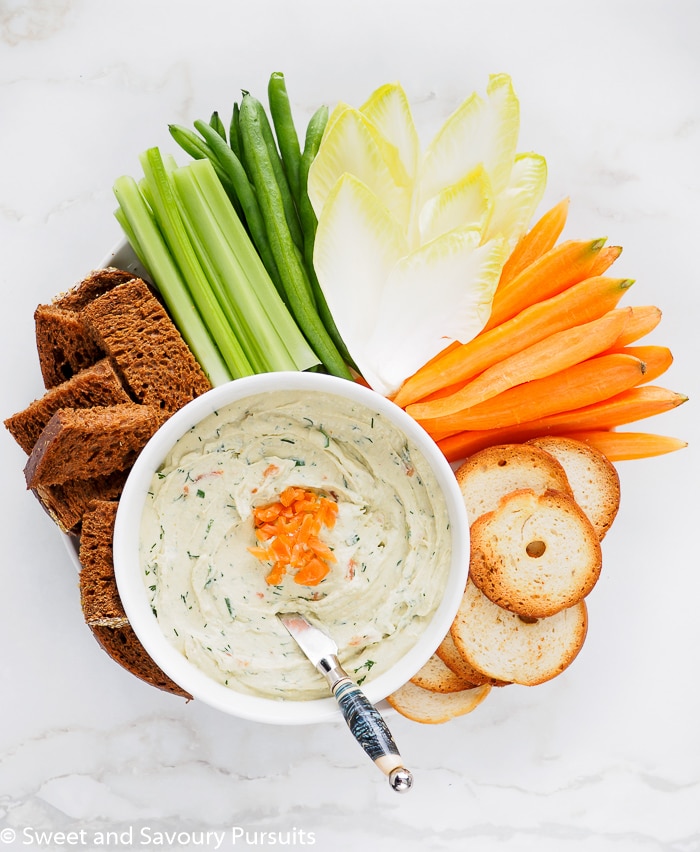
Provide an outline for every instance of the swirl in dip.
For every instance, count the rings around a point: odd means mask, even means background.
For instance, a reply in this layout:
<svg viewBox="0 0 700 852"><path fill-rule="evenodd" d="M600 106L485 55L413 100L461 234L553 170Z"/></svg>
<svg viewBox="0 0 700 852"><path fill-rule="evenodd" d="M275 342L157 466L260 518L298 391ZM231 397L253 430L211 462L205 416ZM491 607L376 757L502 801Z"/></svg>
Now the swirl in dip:
<svg viewBox="0 0 700 852"><path fill-rule="evenodd" d="M326 697L327 684L299 649L275 614L298 611L313 618L338 642L340 663L361 683L386 671L413 645L437 609L450 567L451 550L448 512L439 484L424 457L388 419L359 403L319 391L294 390L262 393L230 404L208 416L178 439L151 482L142 520L139 548L144 579L161 631L185 657L211 677L233 689L256 696L302 700ZM247 549L256 544L252 509L274 502L289 485L311 490L338 502L336 523L320 535L336 557L327 576L314 587L297 584L289 571L278 586L266 583L269 567Z"/></svg>

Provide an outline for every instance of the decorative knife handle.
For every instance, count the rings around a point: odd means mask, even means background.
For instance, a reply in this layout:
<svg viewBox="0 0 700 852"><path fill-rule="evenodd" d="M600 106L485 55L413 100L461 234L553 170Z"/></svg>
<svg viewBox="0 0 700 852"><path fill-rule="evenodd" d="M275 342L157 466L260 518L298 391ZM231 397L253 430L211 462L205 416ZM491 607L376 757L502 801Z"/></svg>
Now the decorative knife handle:
<svg viewBox="0 0 700 852"><path fill-rule="evenodd" d="M333 692L348 726L357 741L382 772L388 776L393 789L398 792L404 792L411 788L413 781L413 776L404 766L397 747L389 729L380 713L367 698L358 685L345 675L333 684Z"/></svg>

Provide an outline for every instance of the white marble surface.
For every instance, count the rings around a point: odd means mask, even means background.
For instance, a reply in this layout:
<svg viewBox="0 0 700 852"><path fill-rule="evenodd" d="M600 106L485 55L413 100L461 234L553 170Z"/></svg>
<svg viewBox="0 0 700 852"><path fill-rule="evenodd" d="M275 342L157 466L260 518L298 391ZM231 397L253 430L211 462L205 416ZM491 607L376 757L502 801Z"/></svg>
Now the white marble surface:
<svg viewBox="0 0 700 852"><path fill-rule="evenodd" d="M322 102L360 102L383 81L402 80L425 137L471 90L484 88L488 73L507 70L514 80L522 105L521 149L543 152L550 166L546 203L571 196L568 237L604 237L625 249L615 269L637 281L629 303L660 305L665 315L654 341L671 345L677 359L662 383L692 396L689 404L648 424L650 429L688 439L691 447L673 456L620 464L624 502L615 527L604 543L604 574L589 600L590 632L582 654L564 676L541 687L496 690L475 713L444 726L421 726L393 716L393 731L418 780L409 795L397 797L340 726L284 729L243 722L145 687L107 659L82 623L75 572L56 530L23 485L23 454L4 431L0 613L0 848L99 848L110 832L120 840L107 848L229 849L312 846L320 850L440 850L578 852L696 852L700 849L700 577L697 550L698 508L698 266L700 102L700 6L693 0L475 2L468 0L257 1L183 0L0 0L0 272L2 300L2 416L17 412L42 391L33 341L33 309L89 272L121 235L113 218L112 180L122 173L137 173L137 153L154 143L172 149L166 125L229 110L241 87L263 95L270 71L283 70L300 123ZM176 842L165 842L165 832L182 832Z"/></svg>

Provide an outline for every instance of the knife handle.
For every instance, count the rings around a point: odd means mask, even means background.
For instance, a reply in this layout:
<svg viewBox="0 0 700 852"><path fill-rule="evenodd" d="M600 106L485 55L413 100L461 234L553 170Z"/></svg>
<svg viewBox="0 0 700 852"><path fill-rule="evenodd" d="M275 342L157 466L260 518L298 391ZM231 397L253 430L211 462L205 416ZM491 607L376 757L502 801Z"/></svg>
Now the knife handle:
<svg viewBox="0 0 700 852"><path fill-rule="evenodd" d="M384 719L355 682L346 676L341 678L333 685L332 689L348 727L357 741L382 772L389 777L392 788L398 792L404 792L411 788L413 781L413 776L404 766L396 744Z"/></svg>

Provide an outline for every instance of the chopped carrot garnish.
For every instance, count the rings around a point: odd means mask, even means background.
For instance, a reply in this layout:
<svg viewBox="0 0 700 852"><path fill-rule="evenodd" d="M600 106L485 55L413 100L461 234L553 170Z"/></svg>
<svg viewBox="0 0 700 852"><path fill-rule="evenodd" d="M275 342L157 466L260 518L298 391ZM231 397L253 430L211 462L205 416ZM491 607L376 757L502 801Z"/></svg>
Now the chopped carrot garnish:
<svg viewBox="0 0 700 852"><path fill-rule="evenodd" d="M266 583L279 586L288 570L294 571L296 584L314 586L325 578L330 570L330 563L337 561L333 551L319 538L323 528L333 528L339 507L334 501L313 491L297 487L288 487L281 492L278 500L254 508L253 517L256 538L262 545L248 547L249 552L261 561L271 563L273 567L266 577Z"/></svg>

